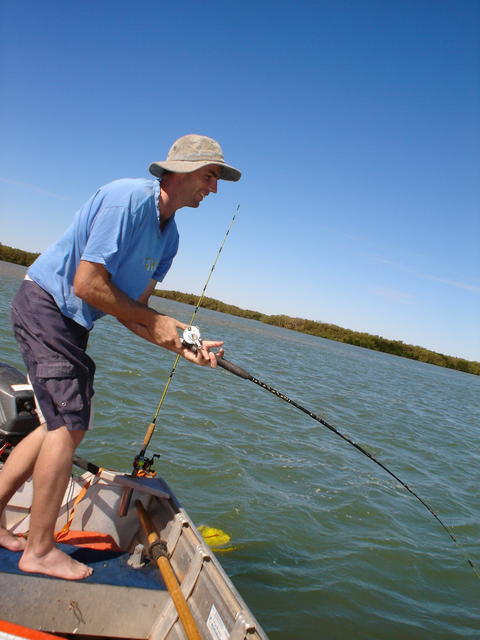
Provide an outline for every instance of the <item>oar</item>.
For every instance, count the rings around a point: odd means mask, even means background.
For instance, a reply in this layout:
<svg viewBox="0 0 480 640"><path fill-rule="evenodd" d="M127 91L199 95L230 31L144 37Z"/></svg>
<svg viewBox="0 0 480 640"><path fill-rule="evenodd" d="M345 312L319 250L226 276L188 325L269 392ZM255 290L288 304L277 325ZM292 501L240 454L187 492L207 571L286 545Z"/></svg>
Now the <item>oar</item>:
<svg viewBox="0 0 480 640"><path fill-rule="evenodd" d="M412 495L421 503L443 528L454 543L459 546L463 553L469 566L473 569L476 575L480 578L480 574L473 562L468 556L450 529L440 518L429 505L413 490L393 472L361 446L353 441L323 419L265 383L256 378L239 366L220 357L217 357L217 364L231 373L243 379L249 380L308 415L354 447L380 467L397 481Z"/></svg>
<svg viewBox="0 0 480 640"><path fill-rule="evenodd" d="M172 599L188 640L202 640L195 621L186 601L169 560L165 542L161 540L148 514L140 501L136 499L135 504L140 521L148 540L150 556L155 560Z"/></svg>

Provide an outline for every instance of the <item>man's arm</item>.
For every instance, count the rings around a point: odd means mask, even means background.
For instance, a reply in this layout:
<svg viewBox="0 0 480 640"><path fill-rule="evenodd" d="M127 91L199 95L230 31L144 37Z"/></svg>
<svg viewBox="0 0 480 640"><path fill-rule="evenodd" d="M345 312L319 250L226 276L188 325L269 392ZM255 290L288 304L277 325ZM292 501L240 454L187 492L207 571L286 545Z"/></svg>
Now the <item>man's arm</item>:
<svg viewBox="0 0 480 640"><path fill-rule="evenodd" d="M156 344L152 337L148 331L145 326L137 322L133 321L122 320L118 318L121 323L132 332L146 340L147 340ZM154 290L156 285L156 281L152 279L146 289L138 299L138 303L148 306L149 299L152 294ZM182 326L178 328L185 328L185 326Z"/></svg>
<svg viewBox="0 0 480 640"><path fill-rule="evenodd" d="M209 348L220 347L223 343L218 341L205 341L202 349L195 352L185 348L181 343L177 330L186 328L186 324L168 316L160 314L146 304L155 286L155 281L150 281L149 285L137 302L118 289L112 282L110 274L102 264L85 261L80 261L74 280L74 286L75 294L92 306L116 318L132 331L141 337L157 345L180 354L187 359L197 364L204 365L216 366L215 354L209 352Z"/></svg>

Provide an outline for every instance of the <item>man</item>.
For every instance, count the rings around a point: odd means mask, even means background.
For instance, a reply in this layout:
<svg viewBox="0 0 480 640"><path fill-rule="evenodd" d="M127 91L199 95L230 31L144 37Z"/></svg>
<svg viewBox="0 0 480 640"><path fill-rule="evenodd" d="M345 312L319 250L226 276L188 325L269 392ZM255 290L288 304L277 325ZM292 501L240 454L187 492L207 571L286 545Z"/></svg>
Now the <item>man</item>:
<svg viewBox="0 0 480 640"><path fill-rule="evenodd" d="M85 352L89 333L95 321L104 314L111 314L134 333L199 365L216 367L217 359L211 349L223 345L221 341L204 341L202 348L195 352L182 346L177 329L186 329L186 324L157 312L147 305L157 281L162 281L170 267L178 249L178 234L174 218L176 211L183 207L198 207L205 197L216 192L218 179L237 181L241 176L239 171L225 163L220 145L214 139L197 135L186 135L172 145L166 161L151 163L150 172L161 180L126 179L114 181L100 188L77 213L72 225L57 243L47 249L30 268L12 304L12 324L43 419L42 424L16 446L0 474L0 515L11 497L26 480L33 475L33 496L29 536L26 542L0 527L0 545L15 551L23 551L19 564L19 569L74 580L89 577L91 569L62 552L54 543L54 527L70 475L73 455L90 424L95 365Z"/></svg>

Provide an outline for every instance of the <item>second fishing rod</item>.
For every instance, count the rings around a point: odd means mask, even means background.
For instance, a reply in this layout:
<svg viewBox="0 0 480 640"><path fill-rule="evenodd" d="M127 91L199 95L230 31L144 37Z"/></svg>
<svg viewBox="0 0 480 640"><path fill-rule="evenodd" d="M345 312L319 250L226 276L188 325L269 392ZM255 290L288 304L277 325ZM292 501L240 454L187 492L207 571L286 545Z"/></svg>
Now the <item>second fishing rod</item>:
<svg viewBox="0 0 480 640"><path fill-rule="evenodd" d="M181 355L177 354L169 374L151 421L148 426L145 434L141 450L134 458L132 466L132 476L136 477L144 475L154 475L153 465L156 454L149 458L146 456L146 452L156 428L156 423L176 370ZM231 230L235 222L240 206L238 205L225 234L209 273L201 294L197 302L191 317L188 327L184 330L182 340L183 346L195 350L202 347L199 329L193 324L199 309L204 299L207 288L220 256ZM123 490L118 512L122 517L127 514L130 504L133 490L129 488Z"/></svg>

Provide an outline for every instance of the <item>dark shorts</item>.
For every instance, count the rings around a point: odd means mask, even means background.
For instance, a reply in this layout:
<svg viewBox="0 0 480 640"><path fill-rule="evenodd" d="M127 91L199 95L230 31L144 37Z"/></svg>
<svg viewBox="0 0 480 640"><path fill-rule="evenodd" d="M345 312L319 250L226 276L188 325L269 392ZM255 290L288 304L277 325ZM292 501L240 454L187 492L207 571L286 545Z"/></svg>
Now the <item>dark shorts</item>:
<svg viewBox="0 0 480 640"><path fill-rule="evenodd" d="M89 427L95 368L94 362L85 352L87 346L89 331L61 313L52 297L34 282L25 279L20 287L12 303L11 314L13 330L28 372L35 396L47 424L48 429L52 430L64 425L70 430L85 430Z"/></svg>

